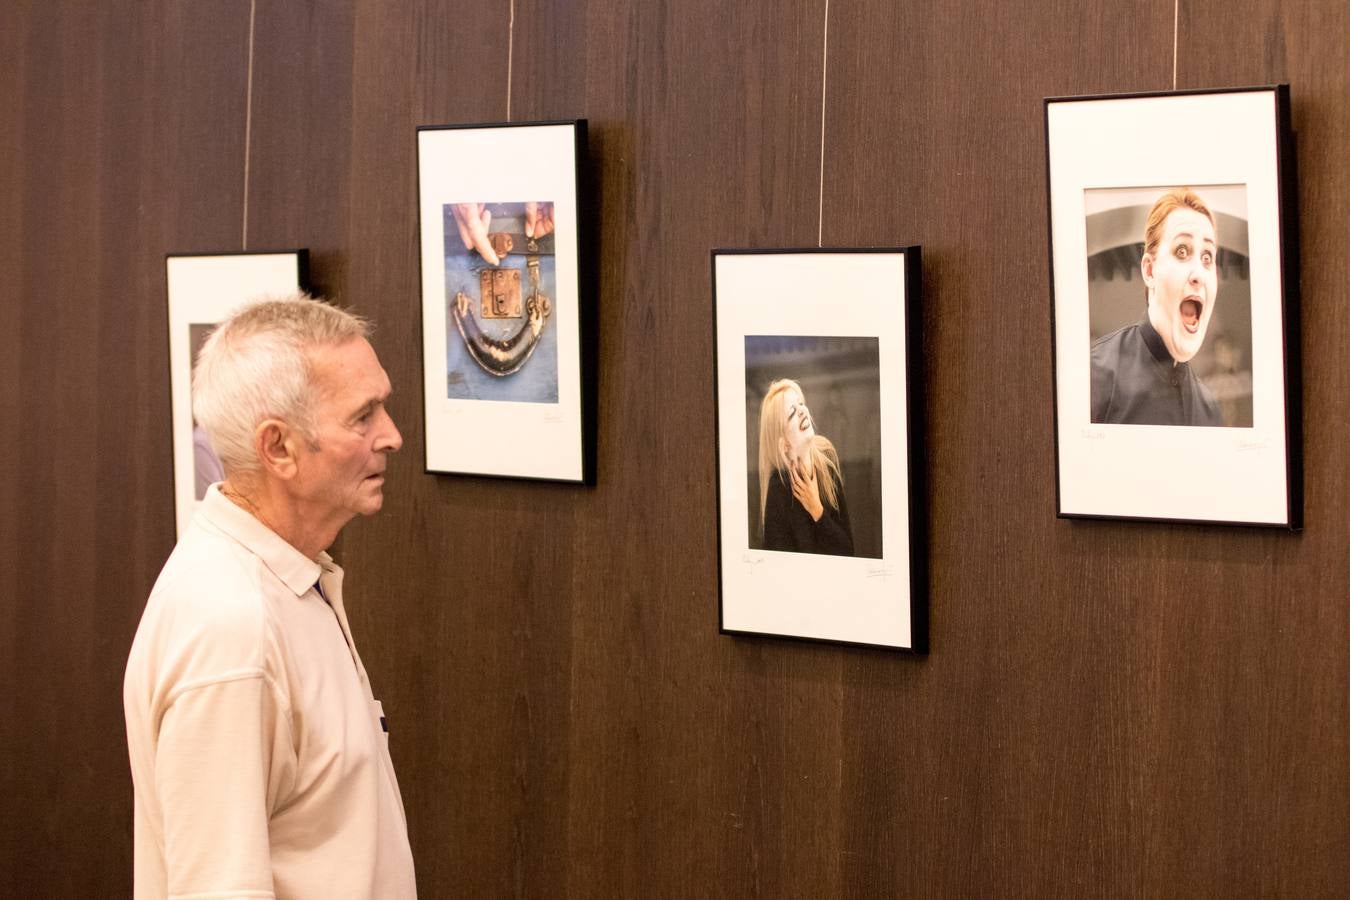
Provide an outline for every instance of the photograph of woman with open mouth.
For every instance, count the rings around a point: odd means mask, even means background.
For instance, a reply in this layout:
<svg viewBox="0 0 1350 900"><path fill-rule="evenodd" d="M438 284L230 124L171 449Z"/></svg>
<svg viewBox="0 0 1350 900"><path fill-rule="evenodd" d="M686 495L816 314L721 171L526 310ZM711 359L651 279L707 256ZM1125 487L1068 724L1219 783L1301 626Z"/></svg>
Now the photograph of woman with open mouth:
<svg viewBox="0 0 1350 900"><path fill-rule="evenodd" d="M838 454L832 442L815 431L815 425L799 385L794 381L780 378L771 384L761 404L759 436L758 469L763 546L767 550L851 556L855 555Z"/></svg>
<svg viewBox="0 0 1350 900"><path fill-rule="evenodd" d="M1170 189L1153 204L1146 221L1143 252L1140 263L1148 303L1142 320L1102 336L1091 347L1091 422L1106 424L1194 426L1223 426L1225 422L1218 401L1189 365L1202 346L1214 310L1218 285L1218 249L1215 216L1199 195L1186 186Z"/></svg>

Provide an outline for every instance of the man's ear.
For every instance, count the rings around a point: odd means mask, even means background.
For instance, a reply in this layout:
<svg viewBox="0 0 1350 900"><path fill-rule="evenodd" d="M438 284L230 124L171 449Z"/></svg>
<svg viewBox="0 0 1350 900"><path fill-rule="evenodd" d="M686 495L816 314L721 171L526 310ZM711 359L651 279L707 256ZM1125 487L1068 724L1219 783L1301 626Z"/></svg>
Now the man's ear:
<svg viewBox="0 0 1350 900"><path fill-rule="evenodd" d="M254 442L256 454L264 470L273 476L287 481L295 476L297 464L296 445L298 437L290 426L278 419L266 419L255 428Z"/></svg>

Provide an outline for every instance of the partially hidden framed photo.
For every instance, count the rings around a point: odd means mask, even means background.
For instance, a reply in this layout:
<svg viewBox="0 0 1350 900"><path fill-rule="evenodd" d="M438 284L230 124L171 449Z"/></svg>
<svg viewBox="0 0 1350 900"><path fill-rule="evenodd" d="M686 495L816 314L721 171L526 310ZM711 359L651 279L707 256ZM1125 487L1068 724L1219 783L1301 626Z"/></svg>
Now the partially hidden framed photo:
<svg viewBox="0 0 1350 900"><path fill-rule="evenodd" d="M785 637L927 652L926 514L923 488L920 278L920 249L910 248L872 250L713 250L712 255L720 632Z"/></svg>
<svg viewBox="0 0 1350 900"><path fill-rule="evenodd" d="M1269 87L1046 99L1045 106L1048 177L1058 515L1064 516L1302 528L1301 396L1298 319L1298 247L1293 146L1287 85Z"/></svg>
<svg viewBox="0 0 1350 900"><path fill-rule="evenodd" d="M594 318L587 275L585 193L586 121L421 127L417 131L422 303L426 470L433 472L594 483Z"/></svg>
<svg viewBox="0 0 1350 900"><path fill-rule="evenodd" d="M196 423L192 414L191 377L196 357L210 332L235 309L250 301L292 295L309 287L307 249L264 252L226 252L167 254L166 259L174 487L177 532L181 536L209 485L224 479L223 469L204 431Z"/></svg>

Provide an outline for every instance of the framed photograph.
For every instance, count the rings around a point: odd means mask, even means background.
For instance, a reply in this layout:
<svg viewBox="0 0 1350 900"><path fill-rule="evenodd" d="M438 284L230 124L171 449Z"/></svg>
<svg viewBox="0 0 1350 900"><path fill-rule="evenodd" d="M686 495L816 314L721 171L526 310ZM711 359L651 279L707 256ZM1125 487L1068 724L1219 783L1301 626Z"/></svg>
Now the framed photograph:
<svg viewBox="0 0 1350 900"><path fill-rule="evenodd" d="M1062 517L1090 517L1302 528L1302 504L1296 199L1287 85L1260 88L1047 99L1045 105L1048 175L1058 513Z"/></svg>
<svg viewBox="0 0 1350 900"><path fill-rule="evenodd" d="M308 253L306 249L253 253L222 252L166 255L166 261L175 507L178 535L182 534L209 485L223 479L223 470L203 430L197 426L192 416L191 375L196 356L212 329L238 307L250 301L272 296L285 296L308 288Z"/></svg>
<svg viewBox="0 0 1350 900"><path fill-rule="evenodd" d="M913 248L873 250L713 250L718 549L721 633L774 636L927 652L927 582L922 440L920 249Z"/></svg>
<svg viewBox="0 0 1350 900"><path fill-rule="evenodd" d="M582 255L586 224L581 205L587 123L579 121L418 128L418 145L426 463L427 471L592 483L594 479L594 330Z"/></svg>

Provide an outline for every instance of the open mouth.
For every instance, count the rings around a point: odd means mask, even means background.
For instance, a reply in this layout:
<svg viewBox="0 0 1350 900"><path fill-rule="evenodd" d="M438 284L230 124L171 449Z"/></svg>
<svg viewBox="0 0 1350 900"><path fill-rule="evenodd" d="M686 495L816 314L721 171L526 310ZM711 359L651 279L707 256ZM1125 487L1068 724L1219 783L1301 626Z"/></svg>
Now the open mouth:
<svg viewBox="0 0 1350 900"><path fill-rule="evenodd" d="M803 431L807 431L811 426L811 421L809 417L804 416L801 421L801 423L799 426L799 430Z"/></svg>
<svg viewBox="0 0 1350 900"><path fill-rule="evenodd" d="M1180 309L1181 321L1186 331L1191 334L1196 334L1204 304L1198 298L1188 297L1181 302Z"/></svg>

